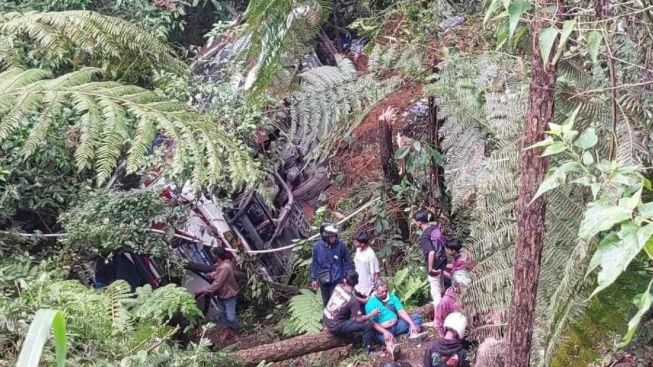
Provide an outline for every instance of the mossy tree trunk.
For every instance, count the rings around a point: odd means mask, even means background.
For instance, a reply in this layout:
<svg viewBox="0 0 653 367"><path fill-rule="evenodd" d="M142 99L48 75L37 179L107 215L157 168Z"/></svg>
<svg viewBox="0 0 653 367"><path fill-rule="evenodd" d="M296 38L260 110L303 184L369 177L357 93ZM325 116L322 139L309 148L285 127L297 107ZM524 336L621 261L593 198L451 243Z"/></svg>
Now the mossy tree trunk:
<svg viewBox="0 0 653 367"><path fill-rule="evenodd" d="M523 149L544 139L544 133L548 123L552 122L554 115L555 86L557 74L555 65L544 64L540 52L539 36L547 15L539 10L549 5L546 0L536 0L537 12L532 24L532 52L531 79L527 111L521 145L519 194L517 203L518 233L513 272L513 286L507 340L507 350L506 367L529 367L534 319L543 245L545 206L545 200L541 197L531 202L547 170L548 162L542 155L541 148L533 149ZM559 1L557 12L563 11Z"/></svg>

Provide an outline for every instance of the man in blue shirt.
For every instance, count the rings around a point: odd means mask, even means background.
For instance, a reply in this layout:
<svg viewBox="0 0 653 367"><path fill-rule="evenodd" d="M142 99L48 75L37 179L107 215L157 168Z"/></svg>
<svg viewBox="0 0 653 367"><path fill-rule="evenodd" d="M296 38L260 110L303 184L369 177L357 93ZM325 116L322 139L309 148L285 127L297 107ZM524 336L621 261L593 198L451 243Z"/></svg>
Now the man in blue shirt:
<svg viewBox="0 0 653 367"><path fill-rule="evenodd" d="M321 239L316 242L313 246L311 273L311 287L315 290L320 287L323 303L326 306L336 285L339 284L352 267L350 255L343 241L338 238L338 231L334 225L324 225L321 229Z"/></svg>
<svg viewBox="0 0 653 367"><path fill-rule="evenodd" d="M389 293L387 283L383 278L378 278L375 282L374 287L374 291L365 306L366 315L377 309L378 315L371 319L374 328L377 332L374 339L381 345L385 345L389 353L396 359L398 352L396 345L395 336L407 333L410 333L410 338L418 338L424 335L424 333L420 333L421 329L422 319L420 315L415 313L411 314L407 313L398 297L393 293Z"/></svg>

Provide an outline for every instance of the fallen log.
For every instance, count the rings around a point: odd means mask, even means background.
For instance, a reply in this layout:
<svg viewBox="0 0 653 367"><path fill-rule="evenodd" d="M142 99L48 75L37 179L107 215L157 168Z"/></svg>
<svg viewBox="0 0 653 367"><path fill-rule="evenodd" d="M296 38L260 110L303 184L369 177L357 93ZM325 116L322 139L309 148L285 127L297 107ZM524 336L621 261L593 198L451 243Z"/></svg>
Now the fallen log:
<svg viewBox="0 0 653 367"><path fill-rule="evenodd" d="M234 356L246 366L257 366L261 361L272 362L277 362L302 356L308 354L323 351L350 344L351 340L337 337L326 331L319 332L321 333L302 335L273 343L261 345L254 347L234 352ZM433 308L431 303L411 311L420 314L426 322L433 319Z"/></svg>

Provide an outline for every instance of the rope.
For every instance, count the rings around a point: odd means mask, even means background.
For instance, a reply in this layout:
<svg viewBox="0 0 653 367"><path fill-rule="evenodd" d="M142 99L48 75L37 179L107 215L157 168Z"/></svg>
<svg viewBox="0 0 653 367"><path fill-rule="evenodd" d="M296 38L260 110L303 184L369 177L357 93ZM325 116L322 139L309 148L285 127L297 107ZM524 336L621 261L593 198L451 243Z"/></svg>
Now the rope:
<svg viewBox="0 0 653 367"><path fill-rule="evenodd" d="M272 253L284 251L291 249L300 245L298 242L290 245L271 249L259 250L239 250L228 247L225 247L225 250L234 253L245 253L255 255ZM68 237L66 233L41 234L33 233L19 233L8 231L0 231L1 234L13 235L23 237L52 238L51 237L61 238ZM381 197L377 197L367 203L335 224L337 225L341 225L356 215L369 207L378 201ZM194 237L175 233L173 237L187 240L205 245L211 247L215 245ZM156 229L149 229L150 232L161 234L165 234L165 231ZM308 238L307 241L316 240L320 234L318 233Z"/></svg>

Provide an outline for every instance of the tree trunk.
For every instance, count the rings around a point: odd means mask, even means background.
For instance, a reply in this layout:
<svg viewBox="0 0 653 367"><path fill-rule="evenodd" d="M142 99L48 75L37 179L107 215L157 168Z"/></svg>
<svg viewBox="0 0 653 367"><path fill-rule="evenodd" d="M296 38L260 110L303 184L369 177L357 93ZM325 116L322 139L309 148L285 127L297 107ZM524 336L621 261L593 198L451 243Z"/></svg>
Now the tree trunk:
<svg viewBox="0 0 653 367"><path fill-rule="evenodd" d="M532 63L531 80L525 125L522 136L522 148L521 152L519 194L517 203L518 231L513 272L513 286L507 339L508 345L507 350L506 367L528 367L530 363L530 356L534 318L543 244L545 203L542 197L531 203L533 197L544 177L548 164L546 159L541 156L541 148L524 150L524 148L544 139L544 132L548 123L554 119L554 99L556 76L556 65L544 65L540 54L539 37L546 14L541 13L533 20ZM538 0L539 9L546 5L543 0Z"/></svg>
<svg viewBox="0 0 653 367"><path fill-rule="evenodd" d="M315 334L302 335L274 343L266 344L238 351L234 353L234 357L241 361L247 366L255 366L262 361L271 362L276 362L298 357L308 354L327 350L349 344L351 341L346 339L337 337L327 331L323 331ZM433 314L433 308L431 303L411 311L421 315L425 321L432 320Z"/></svg>
<svg viewBox="0 0 653 367"><path fill-rule="evenodd" d="M441 168L432 156L430 160L430 190L432 203L438 212L435 213L435 218L439 218L442 212L448 214L448 210L445 207L445 201L443 198L445 194L444 185L441 176L442 172ZM443 120L438 119L438 109L435 103L435 97L428 97L428 142L433 148L439 152L439 131Z"/></svg>
<svg viewBox="0 0 653 367"><path fill-rule="evenodd" d="M392 194L392 185L400 185L401 179L399 175L397 166L394 159L394 152L392 130L389 121L386 120L390 118L383 115L378 119L379 129L380 162L383 170L388 192ZM401 206L396 210L394 212L395 221L399 229L401 235L404 240L408 240L410 235L410 229Z"/></svg>

